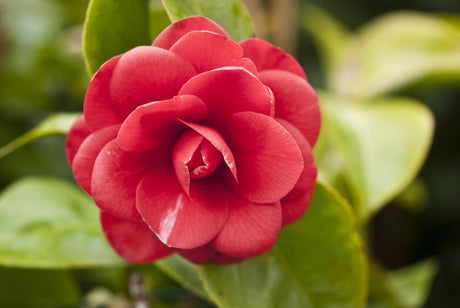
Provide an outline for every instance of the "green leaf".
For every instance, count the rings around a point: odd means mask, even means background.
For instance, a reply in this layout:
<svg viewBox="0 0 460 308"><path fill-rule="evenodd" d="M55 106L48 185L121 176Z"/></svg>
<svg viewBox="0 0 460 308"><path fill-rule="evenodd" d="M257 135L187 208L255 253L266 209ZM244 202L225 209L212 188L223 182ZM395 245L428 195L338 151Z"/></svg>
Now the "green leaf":
<svg viewBox="0 0 460 308"><path fill-rule="evenodd" d="M361 98L367 98L384 94L424 81L429 82L443 83L454 80L457 86L460 82L460 28L448 21L434 15L415 12L399 12L389 14L374 20L361 29L355 39L346 59L332 74L334 91L342 95Z"/></svg>
<svg viewBox="0 0 460 308"><path fill-rule="evenodd" d="M371 104L360 104L342 100L331 96L322 95L321 99L325 121L324 122L332 150L341 157L341 170L352 195L351 201L362 219L367 219L383 205L399 194L414 178L421 167L428 153L432 138L434 127L434 122L431 112L418 102L409 99L399 98L389 98L375 101ZM328 173L320 170L329 168L328 161L318 158L318 165L322 176ZM322 178L335 187L335 180L330 178Z"/></svg>
<svg viewBox="0 0 460 308"><path fill-rule="evenodd" d="M253 36L254 32L251 20L241 0L221 0L217 1L213 0L162 0L165 8L172 22L174 22L180 19L196 15L202 15L212 19L222 26L233 38L236 42L237 41Z"/></svg>
<svg viewBox="0 0 460 308"><path fill-rule="evenodd" d="M144 45L150 45L153 39L150 35L148 0L91 0L88 7L83 36L83 51L87 69L90 75L94 74L104 62L114 56L125 52L137 46Z"/></svg>
<svg viewBox="0 0 460 308"><path fill-rule="evenodd" d="M429 259L401 269L388 272L388 282L390 288L405 308L406 307L421 307L427 298L430 285L437 269L436 263L433 260Z"/></svg>
<svg viewBox="0 0 460 308"><path fill-rule="evenodd" d="M76 118L78 117L79 113L59 113L50 116L45 119L38 125L35 128L16 139L4 146L0 148L0 158L5 156L17 149L36 139L46 136L50 135L61 134L66 134L70 129Z"/></svg>
<svg viewBox="0 0 460 308"><path fill-rule="evenodd" d="M166 259L155 262L155 265L162 271L170 277L192 292L196 295L206 300L210 301L210 300L198 275L198 271L197 266L184 259L177 255L174 255Z"/></svg>
<svg viewBox="0 0 460 308"><path fill-rule="evenodd" d="M0 234L0 264L6 266L44 268L62 268L121 265L122 261L118 258L106 242L100 227L98 210L91 198L73 186L64 182L52 179L35 177L23 179L11 185L3 191L0 197L0 223L2 230Z"/></svg>
<svg viewBox="0 0 460 308"><path fill-rule="evenodd" d="M79 298L79 292L77 286L69 273L65 271L49 270L40 270L34 269L30 270L6 268L0 267L0 307L17 308L21 308L25 307L32 308L67 307L78 304Z"/></svg>
<svg viewBox="0 0 460 308"><path fill-rule="evenodd" d="M317 184L312 200L306 213L299 221L284 228L275 246L269 253L242 263L228 266L206 265L198 267L206 290L219 307L268 307L363 307L367 293L367 263L361 239L355 232L355 225L352 212L344 200L335 192L321 184Z"/></svg>
<svg viewBox="0 0 460 308"><path fill-rule="evenodd" d="M312 36L319 50L323 65L327 73L326 75L330 80L333 70L344 60L351 43L351 35L346 27L323 10L315 5L309 3L302 6L302 20L301 24L306 31ZM328 83L332 82L328 79Z"/></svg>

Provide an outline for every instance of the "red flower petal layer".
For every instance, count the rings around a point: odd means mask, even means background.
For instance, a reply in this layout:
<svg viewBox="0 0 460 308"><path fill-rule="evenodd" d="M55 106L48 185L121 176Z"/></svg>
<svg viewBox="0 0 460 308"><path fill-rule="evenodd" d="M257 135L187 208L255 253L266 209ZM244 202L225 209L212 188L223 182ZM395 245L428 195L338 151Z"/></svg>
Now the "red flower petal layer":
<svg viewBox="0 0 460 308"><path fill-rule="evenodd" d="M194 77L184 84L179 93L180 95L189 94L197 96L208 106L209 112L209 121L216 126L224 119L231 114L243 111L252 111L264 114L269 115L273 105L271 93L266 88L264 84L248 71L242 68L234 67L226 67L202 73Z"/></svg>
<svg viewBox="0 0 460 308"><path fill-rule="evenodd" d="M295 58L278 48L263 40L256 38L248 38L239 43L244 50L244 56L250 58L255 64L259 72L272 69L284 70L297 75L305 80L307 79L305 74L302 68Z"/></svg>
<svg viewBox="0 0 460 308"><path fill-rule="evenodd" d="M73 160L81 144L88 136L91 132L87 125L83 113L77 117L77 118L70 129L66 138L65 151L67 160L70 166L72 164Z"/></svg>
<svg viewBox="0 0 460 308"><path fill-rule="evenodd" d="M204 31L202 30L213 32L224 36L231 39L230 35L219 25L210 19L202 16L193 16L181 20L177 22L172 24L163 30L156 38L152 44L154 46L166 49L170 49L172 45L184 35L192 31Z"/></svg>
<svg viewBox="0 0 460 308"><path fill-rule="evenodd" d="M133 49L123 54L113 72L112 78L110 82L110 97L112 101L113 107L123 119L137 107L143 104L151 102L169 99L175 96L178 92L181 86L196 73L192 66L187 62L177 55L171 52L160 48L148 46L141 46Z"/></svg>
<svg viewBox="0 0 460 308"><path fill-rule="evenodd" d="M116 138L120 125L113 125L99 130L87 137L83 142L79 148L77 154L76 154L72 163L72 170L76 181L80 186L83 189L89 194L91 193L91 182L94 164L98 155L104 146L110 141Z"/></svg>
<svg viewBox="0 0 460 308"><path fill-rule="evenodd" d="M299 148L296 142L289 132L274 119L268 116L251 112L241 112L228 118L221 131L234 156L238 173L238 184L231 178L230 182L234 190L246 199L256 203L272 203L276 202L288 194L297 182L303 169L303 159Z"/></svg>
<svg viewBox="0 0 460 308"><path fill-rule="evenodd" d="M315 145L319 134L321 122L321 117L317 95L311 86L306 81L291 73L279 70L268 70L260 73L260 78L273 92L276 101L275 110L275 117L283 119L291 123L299 129L307 139L312 147Z"/></svg>
<svg viewBox="0 0 460 308"><path fill-rule="evenodd" d="M112 78L113 72L121 57L121 55L112 58L103 64L92 78L87 90L84 102L84 109L85 119L89 128L93 131L112 125L121 124L122 118L119 112L114 107L111 100L109 91L111 78Z"/></svg>
<svg viewBox="0 0 460 308"><path fill-rule="evenodd" d="M119 219L105 212L101 212L100 218L103 230L106 237L116 252L125 259L134 263L142 263L151 262L166 257L174 252L174 251L162 243L144 222L132 222Z"/></svg>
<svg viewBox="0 0 460 308"><path fill-rule="evenodd" d="M272 204L259 204L253 203L242 198L233 193L229 193L228 219L221 231L213 241L212 245L215 249L223 254L239 258L247 258L260 255L270 250L277 240L282 224L282 215L281 206L279 202Z"/></svg>
<svg viewBox="0 0 460 308"><path fill-rule="evenodd" d="M186 34L182 37L172 46L170 50L180 56L194 67L197 73L200 73L217 68L230 65L235 64L234 59L240 59L243 55L243 50L238 44L224 36L215 33L204 31L194 31Z"/></svg>
<svg viewBox="0 0 460 308"><path fill-rule="evenodd" d="M280 124L285 128L286 128L296 141L301 150L304 163L304 167L300 177L294 188L290 191L288 195L281 200L283 215L283 224L291 223L299 219L305 212L309 204L314 188L317 175L317 168L314 162L313 152L308 142L299 130L289 122L281 119L277 119Z"/></svg>
<svg viewBox="0 0 460 308"><path fill-rule="evenodd" d="M137 192L136 204L139 211L145 221L155 233L162 242L169 246L184 249L191 249L205 245L215 237L221 229L227 219L227 198L225 190L219 185L219 181L210 177L192 181L190 188L190 198L178 183L171 166L160 165L153 169L143 178L138 187Z"/></svg>
<svg viewBox="0 0 460 308"><path fill-rule="evenodd" d="M166 154L161 152L152 152L136 153L123 151L117 145L114 139L103 148L98 156L94 165L91 187L91 192L96 204L103 210L119 218L127 220L138 221L142 220L136 208L136 190L140 181L153 165L164 163Z"/></svg>
<svg viewBox="0 0 460 308"><path fill-rule="evenodd" d="M117 138L117 143L123 150L130 151L140 152L167 145L172 147L174 143L180 135L185 130L185 126L176 118L192 121L196 121L204 119L208 114L207 106L196 96L188 95L180 95L169 100L159 101L143 105L139 107L129 115L122 125Z"/></svg>

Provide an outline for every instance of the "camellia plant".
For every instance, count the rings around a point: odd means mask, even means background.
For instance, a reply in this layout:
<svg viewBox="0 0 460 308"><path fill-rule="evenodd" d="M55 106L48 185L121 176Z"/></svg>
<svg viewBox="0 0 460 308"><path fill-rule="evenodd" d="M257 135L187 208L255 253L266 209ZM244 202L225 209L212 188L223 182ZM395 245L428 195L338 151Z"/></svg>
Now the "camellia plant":
<svg viewBox="0 0 460 308"><path fill-rule="evenodd" d="M357 36L352 34L317 7L302 7L303 27L313 36L321 50L326 69L327 89L314 91L302 67L295 58L269 42L255 37L251 20L240 0L163 1L155 6L148 0L91 0L87 11L83 37L83 54L90 79L80 112L53 114L31 131L0 149L0 158L34 139L52 134L66 134L65 153L77 186L61 180L39 177L22 178L4 190L0 198L0 275L18 275L24 281L37 270L66 295L51 301L53 306L77 306L91 297L77 294L69 272L85 270L96 281L125 284L125 274L134 272L144 278L144 285L130 279L129 288L145 288L152 294L166 285L179 285L211 305L227 307L364 307L368 302L399 307L398 291L392 290L392 282L368 255L366 224L375 213L404 190L413 180L424 161L431 143L434 124L430 111L414 99L388 96L394 89L449 71L451 77L460 77L460 66L434 65L417 70L402 65L410 54L441 60L447 54L460 62L444 39L418 33L419 42L431 40L446 50L438 58L421 45L409 48L398 35L409 32L421 21L436 24L432 29L460 41L460 29L440 19L422 15L396 15L372 24ZM378 45L389 38L402 46L384 53ZM138 292L130 291L134 300L148 301ZM424 288L416 304L423 301ZM120 295L127 288L118 287Z"/></svg>

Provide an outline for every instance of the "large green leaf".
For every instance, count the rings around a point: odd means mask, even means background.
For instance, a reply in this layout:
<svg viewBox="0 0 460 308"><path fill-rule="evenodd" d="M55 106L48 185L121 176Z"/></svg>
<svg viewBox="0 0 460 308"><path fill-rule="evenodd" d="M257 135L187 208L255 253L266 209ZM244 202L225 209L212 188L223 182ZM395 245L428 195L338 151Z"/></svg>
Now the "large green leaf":
<svg viewBox="0 0 460 308"><path fill-rule="evenodd" d="M248 14L241 0L167 0L162 0L165 8L170 18L173 22L183 18L195 15L202 15L212 19L218 23L237 41L252 36L254 33L252 24Z"/></svg>
<svg viewBox="0 0 460 308"><path fill-rule="evenodd" d="M79 298L79 293L77 285L70 274L66 271L27 269L13 269L0 267L0 307L17 308L22 308L26 307L31 308L68 307L78 304Z"/></svg>
<svg viewBox="0 0 460 308"><path fill-rule="evenodd" d="M330 96L322 95L321 99L323 108L325 133L331 145L330 150L337 151L336 155L340 157L341 170L345 180L345 186L336 185L336 179L329 177L327 170L331 164L318 155L318 161L321 177L337 188L344 187L343 191L350 190L352 203L359 213L360 218L367 218L374 213L384 204L396 196L412 181L422 165L427 155L432 138L434 127L432 114L428 109L416 101L400 98L384 99L368 104L353 103Z"/></svg>
<svg viewBox="0 0 460 308"><path fill-rule="evenodd" d="M0 235L0 264L7 266L43 268L62 268L96 266L121 265L122 261L117 257L107 243L102 233L98 217L99 211L90 198L72 185L57 180L44 178L25 178L11 185L3 191L0 197L0 224L2 231Z"/></svg>
<svg viewBox="0 0 460 308"><path fill-rule="evenodd" d="M174 255L166 259L158 261L155 264L159 269L186 288L195 294L206 300L210 300L198 275L198 271L197 266L178 256L179 255Z"/></svg>
<svg viewBox="0 0 460 308"><path fill-rule="evenodd" d="M297 222L286 227L282 231L275 247L267 254L238 264L226 266L212 265L205 265L198 268L206 290L219 307L303 307L363 307L367 292L367 263L361 240L355 232L355 225L352 213L344 200L335 192L321 184L317 184L314 195L307 213Z"/></svg>
<svg viewBox="0 0 460 308"><path fill-rule="evenodd" d="M89 4L84 28L83 39L83 51L88 71L91 75L95 73L104 62L116 55L123 53L132 48L142 45L150 45L153 39L150 35L148 0L91 0Z"/></svg>
<svg viewBox="0 0 460 308"><path fill-rule="evenodd" d="M456 84L460 84L460 28L451 22L437 16L414 12L399 12L389 14L376 19L361 29L355 39L346 59L330 74L333 81L333 90L342 95L363 98L367 98L387 93L422 81L441 82L456 80ZM450 21L455 17L450 16Z"/></svg>
<svg viewBox="0 0 460 308"><path fill-rule="evenodd" d="M77 113L60 113L49 116L45 119L38 125L33 129L21 136L4 146L0 148L0 158L8 154L30 142L34 140L45 136L57 134L66 134L79 114Z"/></svg>

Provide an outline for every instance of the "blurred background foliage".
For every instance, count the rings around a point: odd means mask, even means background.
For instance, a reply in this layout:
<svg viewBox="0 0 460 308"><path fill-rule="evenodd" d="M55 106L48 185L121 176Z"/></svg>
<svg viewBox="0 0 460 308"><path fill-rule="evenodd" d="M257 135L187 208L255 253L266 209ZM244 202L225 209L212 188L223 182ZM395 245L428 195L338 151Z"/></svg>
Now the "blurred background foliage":
<svg viewBox="0 0 460 308"><path fill-rule="evenodd" d="M316 89L327 89L350 101L385 94L412 98L424 103L434 114L436 125L431 151L417 180L396 198L392 200L371 219L366 240L376 261L372 268L369 306L374 307L460 307L460 120L460 92L459 63L448 57L460 54L460 42L453 29L460 29L460 2L456 0L384 0L363 2L356 0L246 0L247 5L258 35L294 54L304 67L310 82ZM5 144L31 129L50 114L65 111L80 111L89 77L82 56L81 36L88 0L0 0L0 146ZM128 306L126 283L128 275L124 268L90 270L29 270L0 267L0 307L78 307ZM64 136L49 136L27 145L0 160L0 189L24 176L49 176L73 180L63 152ZM147 296L159 307L208 307L207 303L198 299L153 267L135 267L146 274ZM157 25L170 23L158 2L151 0L152 15L160 22L151 25L151 32L155 33L162 29ZM377 28L396 25L393 36L389 37ZM418 36L418 29L433 30L432 37ZM399 20L382 17L395 11L402 12ZM338 69L340 63L351 63L356 71ZM46 285L49 280L63 287L59 291ZM415 11L416 18L421 16L424 22L409 23ZM18 295L26 293L23 302L17 302ZM439 24L439 15L448 26ZM377 82L386 76L387 84ZM353 88L353 84L363 84L362 88ZM412 46L417 46L415 55ZM384 273L381 268L391 270ZM393 80L399 81L395 87Z"/></svg>

